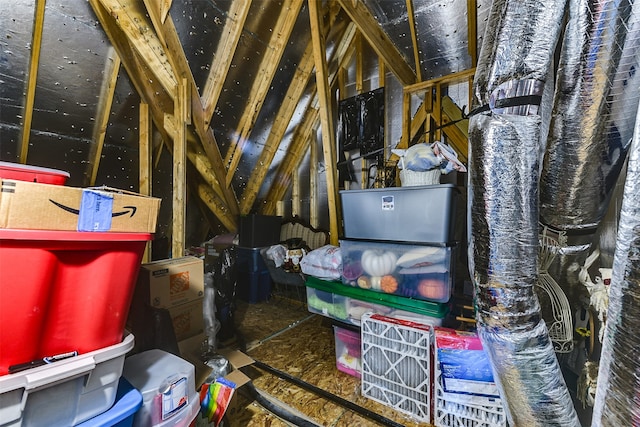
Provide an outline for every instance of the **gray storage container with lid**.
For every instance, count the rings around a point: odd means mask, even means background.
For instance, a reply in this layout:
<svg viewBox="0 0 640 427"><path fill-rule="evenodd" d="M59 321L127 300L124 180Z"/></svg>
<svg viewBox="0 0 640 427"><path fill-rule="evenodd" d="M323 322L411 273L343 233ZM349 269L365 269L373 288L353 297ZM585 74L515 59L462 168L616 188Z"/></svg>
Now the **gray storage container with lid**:
<svg viewBox="0 0 640 427"><path fill-rule="evenodd" d="M342 208L345 238L428 243L439 244L453 242L454 236L456 187L452 184L441 184L436 185L358 190L344 190L340 192Z"/></svg>

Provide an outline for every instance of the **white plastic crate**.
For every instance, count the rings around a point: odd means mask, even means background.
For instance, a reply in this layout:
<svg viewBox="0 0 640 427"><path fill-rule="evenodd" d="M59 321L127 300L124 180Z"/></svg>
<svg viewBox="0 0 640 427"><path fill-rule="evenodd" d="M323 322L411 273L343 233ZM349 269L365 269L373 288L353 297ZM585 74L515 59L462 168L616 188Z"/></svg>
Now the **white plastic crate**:
<svg viewBox="0 0 640 427"><path fill-rule="evenodd" d="M437 427L507 427L506 415L499 398L493 398L444 392L441 384L438 369L436 369L435 392L434 425Z"/></svg>
<svg viewBox="0 0 640 427"><path fill-rule="evenodd" d="M432 331L431 326L371 313L365 313L362 317L361 333L362 349L362 395L392 408L419 421L431 423L431 351Z"/></svg>
<svg viewBox="0 0 640 427"><path fill-rule="evenodd" d="M104 412L110 408L115 400L117 388L122 372L126 353L134 347L134 335L127 334L121 343L98 350L62 360L53 363L0 377L0 427L52 426L72 426Z"/></svg>
<svg viewBox="0 0 640 427"><path fill-rule="evenodd" d="M506 414L493 379L488 377L483 371L487 369L484 365L486 358L480 342L475 334L450 330L446 328L435 328L434 359L434 426L439 427L507 427ZM462 360L457 366L466 371L471 370L474 378L465 378L468 373L455 378L448 363L439 358L441 348L444 351L459 351L458 357ZM447 365L448 374L443 374L442 369L443 363Z"/></svg>

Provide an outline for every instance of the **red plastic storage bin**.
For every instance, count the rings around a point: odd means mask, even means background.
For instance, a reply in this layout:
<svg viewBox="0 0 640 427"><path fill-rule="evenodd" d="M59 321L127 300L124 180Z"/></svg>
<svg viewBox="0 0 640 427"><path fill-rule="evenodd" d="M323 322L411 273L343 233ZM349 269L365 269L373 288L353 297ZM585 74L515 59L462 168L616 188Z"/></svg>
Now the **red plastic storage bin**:
<svg viewBox="0 0 640 427"><path fill-rule="evenodd" d="M69 177L69 172L47 168L0 161L0 178L49 184L60 185L64 185Z"/></svg>
<svg viewBox="0 0 640 427"><path fill-rule="evenodd" d="M7 374L9 366L74 351L82 354L122 342L125 324L146 243L153 237L147 233L109 233L0 229L0 375Z"/></svg>

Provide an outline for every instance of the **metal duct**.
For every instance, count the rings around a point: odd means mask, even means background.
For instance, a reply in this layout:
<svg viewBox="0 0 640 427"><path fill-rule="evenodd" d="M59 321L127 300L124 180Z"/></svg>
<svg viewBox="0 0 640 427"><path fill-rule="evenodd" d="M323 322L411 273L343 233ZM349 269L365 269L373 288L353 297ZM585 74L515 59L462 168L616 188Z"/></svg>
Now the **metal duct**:
<svg viewBox="0 0 640 427"><path fill-rule="evenodd" d="M622 205L610 286L606 328L601 356L592 426L607 426L640 425L640 363L637 352L640 347L640 277L640 140L640 116L636 121L633 141L629 161Z"/></svg>
<svg viewBox="0 0 640 427"><path fill-rule="evenodd" d="M540 166L540 134L542 129L539 108L564 13L565 1L543 2L528 0L498 0L493 3L476 73L474 88L474 113L469 124L470 151L469 212L470 229L469 262L475 288L478 332L489 355L500 392L506 407L510 425L516 427L580 426L579 422L553 349L534 289L537 280L538 228L538 181Z"/></svg>
<svg viewBox="0 0 640 427"><path fill-rule="evenodd" d="M633 0L570 0L570 16L564 38L557 78L556 96L540 187L540 213L542 222L556 229L594 231L603 217L627 153L640 97L637 84L632 84L637 77L640 38L639 11Z"/></svg>

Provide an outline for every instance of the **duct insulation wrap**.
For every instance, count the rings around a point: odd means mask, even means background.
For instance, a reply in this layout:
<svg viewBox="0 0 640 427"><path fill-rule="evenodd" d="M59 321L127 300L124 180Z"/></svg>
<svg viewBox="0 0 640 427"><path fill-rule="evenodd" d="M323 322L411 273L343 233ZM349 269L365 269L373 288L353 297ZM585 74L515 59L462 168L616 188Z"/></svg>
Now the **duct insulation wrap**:
<svg viewBox="0 0 640 427"><path fill-rule="evenodd" d="M640 165L640 117L637 117L627 171L615 251L612 276L610 284L606 326L600 362L595 403L592 420L592 426L602 427L631 425L640 426L640 361L638 354L640 347Z"/></svg>
<svg viewBox="0 0 640 427"><path fill-rule="evenodd" d="M555 47L558 40L566 2L513 1L495 0L493 4L474 80L474 112L469 123L470 154L469 193L469 265L474 284L478 332L488 353L510 425L516 427L580 426L545 324L534 288L538 279L537 263L539 232L538 185L540 165L542 119L539 109Z"/></svg>
<svg viewBox="0 0 640 427"><path fill-rule="evenodd" d="M604 215L616 182L625 160L632 134L640 94L638 90L640 46L640 27L638 5L632 0L570 0L569 18L563 41L558 70L554 105L540 187L540 206L541 222L555 229L578 232L594 232Z"/></svg>

